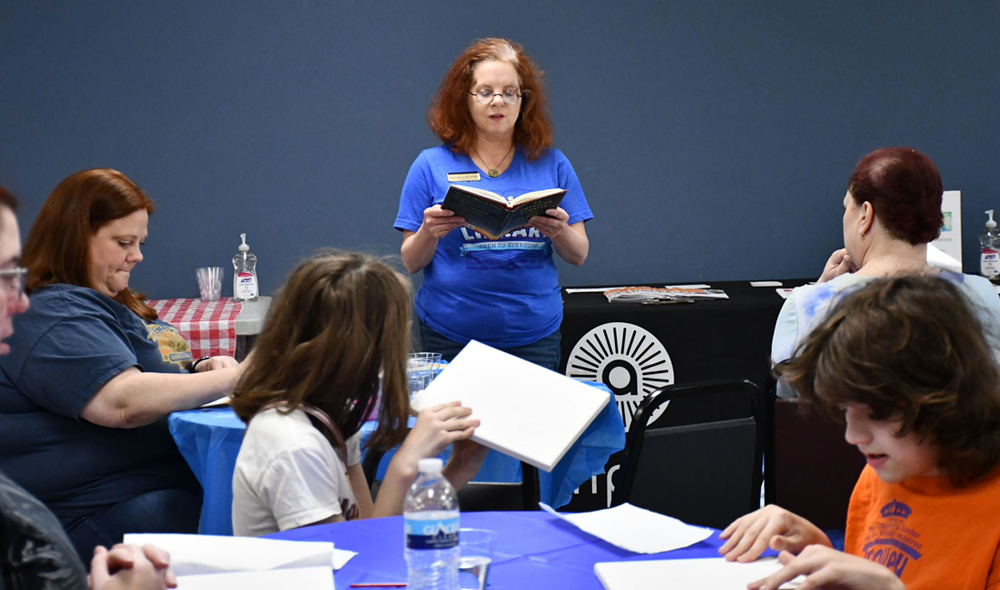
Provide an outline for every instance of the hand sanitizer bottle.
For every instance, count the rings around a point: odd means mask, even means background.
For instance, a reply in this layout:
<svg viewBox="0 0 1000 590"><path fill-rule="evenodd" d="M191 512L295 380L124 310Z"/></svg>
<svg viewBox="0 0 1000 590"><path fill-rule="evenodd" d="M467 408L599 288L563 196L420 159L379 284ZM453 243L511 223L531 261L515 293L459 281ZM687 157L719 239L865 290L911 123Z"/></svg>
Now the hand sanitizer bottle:
<svg viewBox="0 0 1000 590"><path fill-rule="evenodd" d="M985 229L980 232L979 238L981 246L981 275L994 282L1000 281L1000 254L997 253L1000 248L1000 232L997 231L997 223L993 218L994 210L987 210L986 213L989 217L985 225Z"/></svg>
<svg viewBox="0 0 1000 590"><path fill-rule="evenodd" d="M233 257L234 275L234 300L242 302L247 301L257 301L259 292L257 275L255 269L257 260L255 255L250 252L246 240L246 233L240 234L242 242L238 249L238 253Z"/></svg>

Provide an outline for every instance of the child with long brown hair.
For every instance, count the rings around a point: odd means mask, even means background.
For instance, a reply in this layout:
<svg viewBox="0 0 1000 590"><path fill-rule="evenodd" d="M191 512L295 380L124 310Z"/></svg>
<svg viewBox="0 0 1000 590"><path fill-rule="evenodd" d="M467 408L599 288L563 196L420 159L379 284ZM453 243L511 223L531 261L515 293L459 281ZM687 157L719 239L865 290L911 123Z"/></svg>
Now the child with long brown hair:
<svg viewBox="0 0 1000 590"><path fill-rule="evenodd" d="M855 487L848 510L844 553L834 551L826 534L806 520L773 504L737 520L721 533L726 542L720 550L729 560L753 561L768 548L780 551L784 569L749 586L753 590L772 590L800 574L808 577L800 588L835 588L982 589L1000 586L1000 372L974 307L951 281L936 277L914 276L875 281L842 300L799 349L783 374L800 397L846 423L845 439L865 455L867 463Z"/></svg>
<svg viewBox="0 0 1000 590"><path fill-rule="evenodd" d="M410 289L407 280L380 260L364 254L332 252L314 256L299 264L272 305L246 371L238 384L232 402L233 409L248 426L234 474L233 533L257 536L314 524L400 514L405 492L416 476L418 459L437 456L450 444L455 443L454 453L444 473L457 490L475 475L487 451L469 440L479 421L466 419L472 411L454 402L421 411L411 432L406 434L409 405L406 365L410 320ZM369 448L386 448L403 443L391 462L374 503L360 464L360 427L378 402L378 425L369 442Z"/></svg>

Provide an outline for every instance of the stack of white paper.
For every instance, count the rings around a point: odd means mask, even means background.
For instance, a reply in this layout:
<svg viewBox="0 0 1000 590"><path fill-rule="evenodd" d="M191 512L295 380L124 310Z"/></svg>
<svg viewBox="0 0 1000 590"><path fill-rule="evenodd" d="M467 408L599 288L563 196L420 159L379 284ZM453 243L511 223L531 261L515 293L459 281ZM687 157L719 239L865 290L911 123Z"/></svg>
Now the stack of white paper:
<svg viewBox="0 0 1000 590"><path fill-rule="evenodd" d="M179 590L265 590L284 589L307 590L336 590L330 568L313 567L253 572L225 573L203 575L177 576Z"/></svg>
<svg viewBox="0 0 1000 590"><path fill-rule="evenodd" d="M538 503L544 510L611 544L636 553L653 554L684 548L704 540L711 536L712 529L689 525L677 519L637 507L627 503L612 508L583 513L559 514L543 503Z"/></svg>
<svg viewBox="0 0 1000 590"><path fill-rule="evenodd" d="M357 553L335 549L332 543L276 540L263 538L173 534L128 534L124 538L125 543L142 546L150 543L170 553L170 566L180 582L184 581L182 588L195 587L199 584L215 588L254 588L258 587L333 588L333 569L339 569ZM259 585L246 586L242 581L259 575L265 571L268 575L259 579L270 581L273 586ZM324 582L317 586L302 585L304 580L319 580ZM279 581L287 578L291 585Z"/></svg>
<svg viewBox="0 0 1000 590"><path fill-rule="evenodd" d="M743 589L750 583L768 576L780 570L782 566L777 559L766 559L748 563L730 562L720 558L610 562L595 564L595 573L606 590L633 590L639 588L669 588L673 590L702 590L714 588ZM803 578L799 577L781 586L781 590L797 588Z"/></svg>
<svg viewBox="0 0 1000 590"><path fill-rule="evenodd" d="M608 393L472 340L435 379L428 387L416 395L411 405L416 410L458 400L473 410L471 418L482 421L471 440L516 458L549 473L610 400Z"/></svg>

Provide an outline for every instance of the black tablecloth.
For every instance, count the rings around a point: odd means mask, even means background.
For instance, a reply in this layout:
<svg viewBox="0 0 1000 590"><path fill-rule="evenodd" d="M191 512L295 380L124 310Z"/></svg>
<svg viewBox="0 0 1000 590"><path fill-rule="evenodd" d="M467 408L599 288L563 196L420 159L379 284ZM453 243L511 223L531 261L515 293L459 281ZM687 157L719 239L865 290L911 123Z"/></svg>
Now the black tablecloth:
<svg viewBox="0 0 1000 590"><path fill-rule="evenodd" d="M763 387L770 367L769 356L774 324L784 300L773 287L752 287L749 282L710 282L712 288L725 290L729 300L699 300L691 304L647 305L636 303L608 302L603 293L563 293L564 307L561 371L570 376L604 382L614 393L627 428L635 411L644 396L663 385L721 378L745 378ZM583 485L566 510L588 510L605 507L610 496L604 478L598 477L590 484ZM781 280L783 287L799 286L813 279ZM613 482L619 459L613 455L608 464ZM651 283L648 285L661 287L669 283Z"/></svg>

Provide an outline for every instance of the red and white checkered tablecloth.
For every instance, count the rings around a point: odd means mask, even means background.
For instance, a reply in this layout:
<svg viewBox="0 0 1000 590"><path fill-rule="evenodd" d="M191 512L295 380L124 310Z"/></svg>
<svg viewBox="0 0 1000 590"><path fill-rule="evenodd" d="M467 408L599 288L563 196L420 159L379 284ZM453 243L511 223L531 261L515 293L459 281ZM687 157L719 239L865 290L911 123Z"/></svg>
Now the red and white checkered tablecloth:
<svg viewBox="0 0 1000 590"><path fill-rule="evenodd" d="M222 298L218 301L208 302L197 299L181 299L153 300L146 302L158 312L159 319L176 327L183 338L189 342L194 360L206 356L235 356L236 348L236 339L235 322L242 309L242 305L231 298Z"/></svg>

